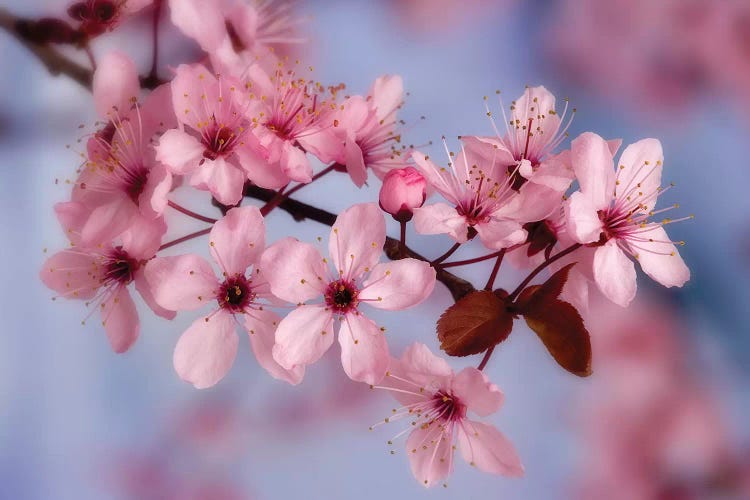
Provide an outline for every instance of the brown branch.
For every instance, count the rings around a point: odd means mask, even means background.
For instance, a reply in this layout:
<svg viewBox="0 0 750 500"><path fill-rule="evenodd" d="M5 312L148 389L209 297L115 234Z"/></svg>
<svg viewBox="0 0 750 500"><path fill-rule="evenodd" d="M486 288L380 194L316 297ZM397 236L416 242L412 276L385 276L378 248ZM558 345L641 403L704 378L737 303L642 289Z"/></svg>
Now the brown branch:
<svg viewBox="0 0 750 500"><path fill-rule="evenodd" d="M278 207L291 215L295 221L312 220L328 226L333 226L338 215L327 211L287 197ZM436 269L438 281L442 282L448 289L456 301L475 290L474 286L469 282L443 269ZM248 197L267 202L273 198L276 192L272 190L260 188L256 186L246 185L244 194ZM400 243L398 239L387 237L384 247L384 252L389 259L397 261L400 257ZM430 260L406 247L408 257L430 262Z"/></svg>
<svg viewBox="0 0 750 500"><path fill-rule="evenodd" d="M67 76L85 88L90 90L92 83L92 71L65 56L59 51L48 44L37 44L25 38L18 29L18 24L24 20L12 14L4 8L0 7L0 27L11 35L35 55L51 74L55 76L62 75Z"/></svg>

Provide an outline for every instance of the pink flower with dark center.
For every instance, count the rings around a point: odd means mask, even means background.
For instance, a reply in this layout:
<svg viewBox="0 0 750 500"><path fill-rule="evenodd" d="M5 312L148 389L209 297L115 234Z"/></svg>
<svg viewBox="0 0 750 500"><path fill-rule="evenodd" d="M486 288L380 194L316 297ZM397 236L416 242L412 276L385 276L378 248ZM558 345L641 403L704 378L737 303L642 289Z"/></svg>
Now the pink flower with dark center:
<svg viewBox="0 0 750 500"><path fill-rule="evenodd" d="M138 315L128 287L132 283L148 305L157 315L170 319L174 318L174 313L156 304L144 275L144 264L156 254L166 227L163 220L138 231L129 230L121 234L121 245L104 244L89 248L81 246L81 229L88 215L87 209L81 203L69 202L56 205L58 217L74 247L54 254L45 262L40 273L40 278L46 286L65 298L85 300L87 305L94 306L91 313L100 308L102 321L113 351L120 353L127 351L137 339L140 327Z"/></svg>
<svg viewBox="0 0 750 500"><path fill-rule="evenodd" d="M157 147L157 159L166 165L173 174L191 174L190 183L197 188L207 190L220 202L226 205L234 205L241 199L245 177L262 187L278 187L272 168L262 161L263 152L251 130L250 116L253 112L253 104L243 93L243 87L232 78L223 76L216 77L199 65L182 65L177 68L175 77L171 84L173 106L181 128L169 130L162 136Z"/></svg>
<svg viewBox="0 0 750 500"><path fill-rule="evenodd" d="M580 187L565 205L569 235L574 241L596 248L593 263L594 279L602 293L614 302L624 307L634 298L636 291L636 274L634 265L628 256L638 260L644 272L664 286L681 286L690 278L690 272L662 226L691 218L653 220L654 216L677 207L673 206L659 210L654 209L658 195L666 190L660 187L663 157L661 143L655 139L644 139L625 148L615 171L611 150L606 141L596 134L586 132L572 142L572 161Z"/></svg>
<svg viewBox="0 0 750 500"><path fill-rule="evenodd" d="M355 205L341 213L333 226L329 241L329 250L334 268L333 273L329 268L327 259L323 258L315 247L292 238L286 238L269 247L261 258L261 266L275 296L298 305L278 326L273 354L274 358L280 365L289 369L314 363L331 347L334 336L334 318L339 320L338 335L344 372L353 380L374 383L382 378L388 363L388 347L382 329L360 311L360 305L367 304L383 310L399 310L411 307L423 301L430 295L435 283L435 270L427 263L413 259L406 259L385 263L378 263L385 240L385 221L382 213L375 203ZM309 304L305 302L321 297L322 303Z"/></svg>
<svg viewBox="0 0 750 500"><path fill-rule="evenodd" d="M156 161L153 145L154 138L163 130L177 124L171 107L170 86L161 86L149 95L142 106L135 101L140 90L135 66L124 54L114 52L106 55L97 67L93 80L94 98L99 113L108 120L107 125L89 139L87 159L74 187L72 199L82 203L90 209L91 213L82 230L83 243L90 246L100 243L107 243L129 228L138 231L141 226L155 223L167 204L167 196L172 186L172 176L163 165Z"/></svg>
<svg viewBox="0 0 750 500"><path fill-rule="evenodd" d="M449 152L448 169L435 165L429 158L418 152L412 154L414 161L434 189L453 205L438 203L414 209L414 222L416 231L423 234L447 234L460 243L466 242L474 229L486 247L499 250L525 241L526 233L521 224L525 221L525 214L516 210L514 202L518 195L512 188L505 164L497 163L493 157L488 160L463 147L459 155Z"/></svg>
<svg viewBox="0 0 750 500"><path fill-rule="evenodd" d="M331 116L333 111L336 88L325 89L320 83L308 80L285 68L282 62L269 74L256 64L248 69L246 86L250 98L258 107L252 118L254 132L267 152L265 159L279 175L277 182L279 187L291 180L304 183L310 182L312 178L312 168L305 152L309 152L322 159L331 157L336 144Z"/></svg>
<svg viewBox="0 0 750 500"><path fill-rule="evenodd" d="M198 388L207 388L219 382L231 368L237 353L238 343L236 329L241 319L243 328L248 332L252 349L260 365L274 377L297 385L304 375L304 366L286 370L273 361L271 352L275 330L280 317L265 308L272 298L268 284L256 266L252 272L249 268L256 265L265 245L265 228L262 216L257 207L248 206L230 209L226 216L213 225L210 235L210 251L222 274L217 278L211 266L205 259L193 254L153 259L148 265L145 272L157 303L171 310L192 310L214 303L214 309L209 315L198 318L183 334L176 345L173 360L178 375Z"/></svg>
<svg viewBox="0 0 750 500"><path fill-rule="evenodd" d="M469 410L481 417L485 417L499 410L503 402L503 393L479 370L469 367L456 374L444 360L436 356L423 344L415 343L406 349L400 360L392 357L386 376L377 388L389 390L396 400L404 406L392 410L391 415L371 428L404 418L410 419L412 425L397 435L394 439L410 431L406 444L406 450L414 477L427 488L445 479L453 471L453 457L457 441L462 457L470 464L485 472L515 477L523 476L524 469L511 442L492 425L472 420L468 416Z"/></svg>
<svg viewBox="0 0 750 500"><path fill-rule="evenodd" d="M405 166L406 162L403 156L403 149L399 147L401 137L397 130L399 123L396 116L403 103L403 83L400 76L385 75L377 79L366 97L354 96L347 98L334 115L335 131L339 137L341 146L335 158L321 158L325 162L336 161L345 167L356 186L361 187L367 179L367 168L371 169L382 180L388 171Z"/></svg>

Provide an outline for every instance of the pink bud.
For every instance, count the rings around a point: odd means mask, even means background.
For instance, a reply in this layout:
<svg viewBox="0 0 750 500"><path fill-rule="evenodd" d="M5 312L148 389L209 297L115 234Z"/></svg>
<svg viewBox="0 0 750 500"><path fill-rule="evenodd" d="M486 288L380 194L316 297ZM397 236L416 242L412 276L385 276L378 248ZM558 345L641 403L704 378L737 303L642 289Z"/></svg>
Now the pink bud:
<svg viewBox="0 0 750 500"><path fill-rule="evenodd" d="M413 209L421 207L425 200L427 181L419 171L412 167L391 170L384 177L379 197L380 207L399 221L405 222L411 219Z"/></svg>

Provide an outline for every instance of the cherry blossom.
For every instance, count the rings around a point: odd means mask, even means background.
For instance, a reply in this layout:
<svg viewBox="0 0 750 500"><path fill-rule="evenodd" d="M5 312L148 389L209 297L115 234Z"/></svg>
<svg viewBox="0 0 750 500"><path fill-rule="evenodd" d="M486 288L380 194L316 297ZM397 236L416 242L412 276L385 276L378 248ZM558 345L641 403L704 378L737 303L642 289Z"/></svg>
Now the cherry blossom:
<svg viewBox="0 0 750 500"><path fill-rule="evenodd" d="M411 419L413 424L398 435L411 431L406 441L406 450L414 477L427 488L444 480L453 470L453 454L457 444L465 461L485 472L514 477L523 476L524 470L513 444L492 425L470 419L468 415L469 410L482 418L499 411L505 397L498 387L490 382L484 373L475 368L468 367L456 374L443 359L436 356L424 344L416 343L407 348L400 359L392 358L386 376L378 387L389 391L402 406L394 411L381 423L387 423L403 418Z"/></svg>
<svg viewBox="0 0 750 500"><path fill-rule="evenodd" d="M137 231L129 230L121 234L121 244L98 245L93 247L81 246L81 230L89 213L81 203L68 202L56 205L58 217L72 243L72 248L56 253L46 260L40 273L40 278L44 284L64 298L84 300L95 309L100 309L101 319L113 351L120 353L127 351L137 339L140 331L140 323L136 307L129 290L129 284L133 284L144 300L157 315L170 319L174 317L174 313L162 307L156 303L144 275L144 265L156 252L166 228L164 222L147 226Z"/></svg>
<svg viewBox="0 0 750 500"><path fill-rule="evenodd" d="M656 222L651 218L670 209L655 210L656 199L663 190L660 185L663 157L661 144L655 139L644 139L628 146L622 153L615 171L611 150L606 141L596 134L586 132L572 142L572 161L580 187L565 205L569 233L576 242L596 247L593 263L594 280L604 295L617 304L627 306L636 294L636 275L634 265L628 256L635 258L645 273L664 286L681 286L690 278L690 272L663 227L676 220L666 219Z"/></svg>
<svg viewBox="0 0 750 500"><path fill-rule="evenodd" d="M360 303L384 310L402 310L420 303L430 295L435 283L435 272L427 263L413 259L404 259L394 262L378 263L385 240L385 224L383 214L375 203L354 205L340 214L332 228L329 241L329 250L334 270L329 268L327 259L323 258L315 247L292 238L283 239L268 248L261 257L261 266L274 296L299 305L281 321L276 331L276 344L273 349L274 359L283 367L289 369L314 363L332 346L334 335L334 319L339 320L338 333L343 369L352 380L375 383L381 379L388 365L388 348L383 330L360 311ZM311 304L306 303L314 298L322 298L322 302Z"/></svg>
<svg viewBox="0 0 750 500"><path fill-rule="evenodd" d="M389 171L384 177L379 196L379 203L381 208L398 220L403 219L407 220L411 219L413 209L421 207L425 200L427 183L425 178L413 166Z"/></svg>
<svg viewBox="0 0 750 500"><path fill-rule="evenodd" d="M210 264L203 258L190 254L172 257L159 257L150 262L146 268L146 276L158 304L168 309L177 311L197 309L216 301L212 312L195 320L179 339L174 352L174 366L180 377L198 388L212 387L222 379L231 367L237 352L238 338L235 332L240 320L249 337L252 349L258 361L273 377L295 384L302 380L304 367L282 368L271 357L274 331L279 319L275 313L264 308L271 296L268 285L256 266L265 245L265 226L258 208L249 206L231 209L224 218L214 224L209 237L210 252L221 271L221 277L217 278Z"/></svg>

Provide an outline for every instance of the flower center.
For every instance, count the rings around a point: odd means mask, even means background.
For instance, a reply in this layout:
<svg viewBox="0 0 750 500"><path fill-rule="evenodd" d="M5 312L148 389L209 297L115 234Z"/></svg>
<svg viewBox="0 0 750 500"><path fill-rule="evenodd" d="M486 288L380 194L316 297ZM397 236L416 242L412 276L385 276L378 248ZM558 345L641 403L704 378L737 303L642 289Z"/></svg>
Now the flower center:
<svg viewBox="0 0 750 500"><path fill-rule="evenodd" d="M431 420L455 421L464 418L466 415L466 406L461 403L454 397L446 392L441 390L434 394L432 401L434 417Z"/></svg>
<svg viewBox="0 0 750 500"><path fill-rule="evenodd" d="M215 118L212 117L210 126L204 129L202 135L202 142L205 147L203 155L205 159L215 160L220 156L230 153L238 141L238 134L236 134L234 129L225 125L217 124Z"/></svg>
<svg viewBox="0 0 750 500"><path fill-rule="evenodd" d="M335 312L340 314L344 314L356 308L358 304L358 295L359 291L353 283L342 279L329 283L324 294L326 305Z"/></svg>
<svg viewBox="0 0 750 500"><path fill-rule="evenodd" d="M148 169L141 165L128 171L125 180L125 190L131 200L137 205L138 205L139 198L145 188L148 178Z"/></svg>
<svg viewBox="0 0 750 500"><path fill-rule="evenodd" d="M242 274L238 274L226 279L221 285L217 294L217 300L221 308L226 309L234 313L239 312L243 312L253 301L256 295L253 291L249 281Z"/></svg>
<svg viewBox="0 0 750 500"><path fill-rule="evenodd" d="M131 282L134 276L134 272L138 269L139 263L131 258L121 247L116 247L106 256L103 264L104 272L102 279L103 283L127 284Z"/></svg>

